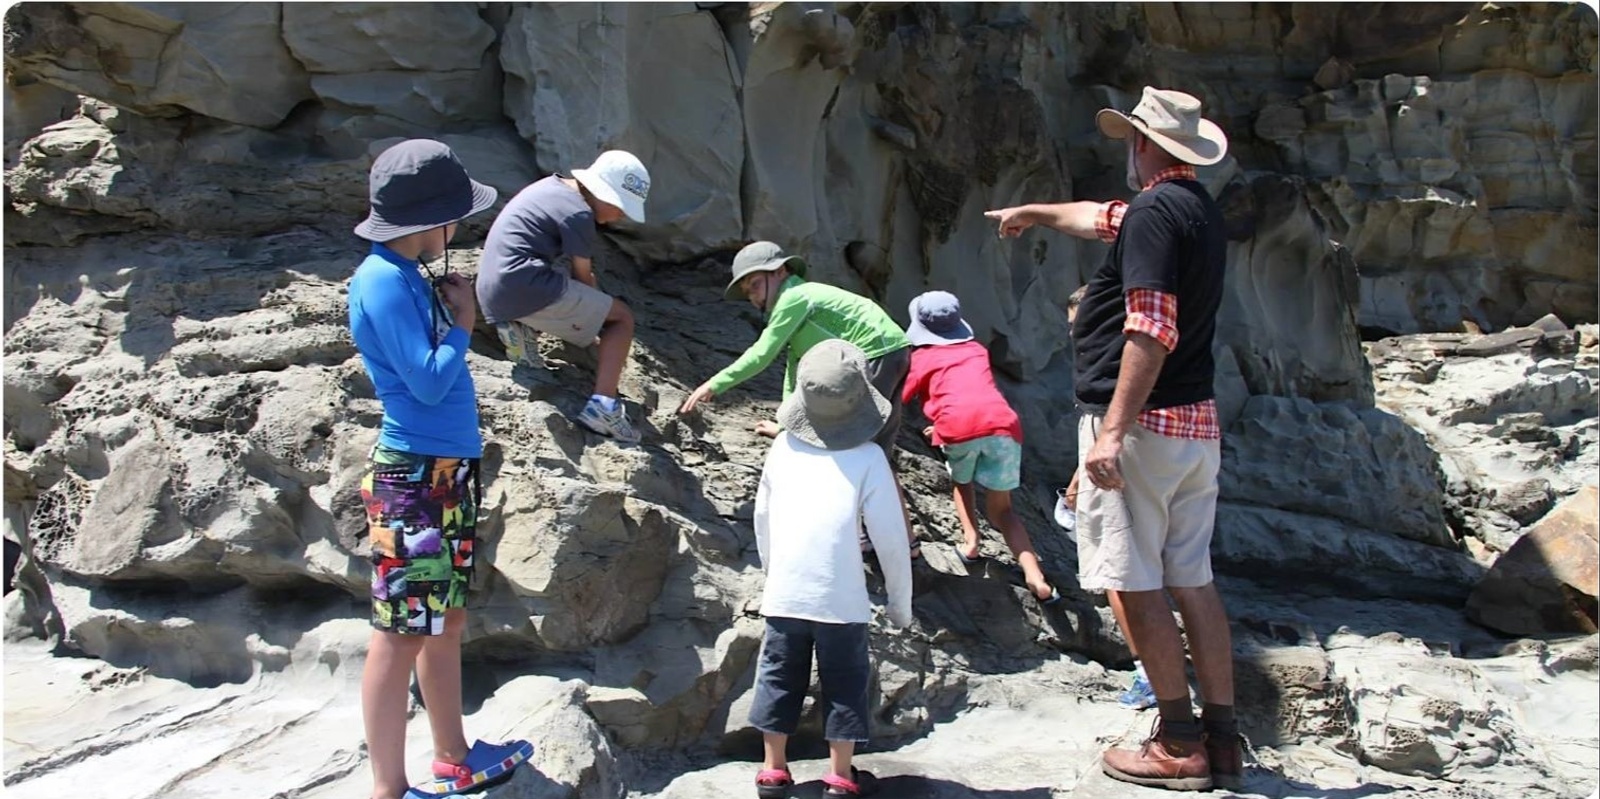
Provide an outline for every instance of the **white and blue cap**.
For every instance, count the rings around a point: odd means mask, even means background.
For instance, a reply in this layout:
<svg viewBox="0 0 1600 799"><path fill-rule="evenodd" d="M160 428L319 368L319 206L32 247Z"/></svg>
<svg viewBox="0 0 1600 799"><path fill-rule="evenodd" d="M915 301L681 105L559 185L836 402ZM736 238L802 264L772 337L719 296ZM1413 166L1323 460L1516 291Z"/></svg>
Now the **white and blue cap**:
<svg viewBox="0 0 1600 799"><path fill-rule="evenodd" d="M600 154L590 167L573 170L573 177L599 200L619 208L633 222L642 224L646 221L645 208L651 184L649 173L639 159L628 151L610 150Z"/></svg>
<svg viewBox="0 0 1600 799"><path fill-rule="evenodd" d="M959 301L952 293L941 291L932 291L919 295L910 302L908 315L911 320L906 332L911 344L918 346L935 346L962 343L974 339L974 333L962 317Z"/></svg>

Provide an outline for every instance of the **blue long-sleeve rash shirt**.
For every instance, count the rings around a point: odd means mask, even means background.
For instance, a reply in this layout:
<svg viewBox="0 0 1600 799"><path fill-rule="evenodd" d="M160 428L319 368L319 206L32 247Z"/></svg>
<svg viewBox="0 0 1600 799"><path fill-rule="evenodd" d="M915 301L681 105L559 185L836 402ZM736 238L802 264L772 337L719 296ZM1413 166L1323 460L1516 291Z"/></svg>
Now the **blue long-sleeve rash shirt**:
<svg viewBox="0 0 1600 799"><path fill-rule="evenodd" d="M448 457L482 457L482 447L474 385L465 361L470 334L453 326L441 304L436 311L432 286L420 273L418 263L401 257L381 244L375 244L350 281L348 298L350 324L354 341L384 409L379 446L415 454Z"/></svg>

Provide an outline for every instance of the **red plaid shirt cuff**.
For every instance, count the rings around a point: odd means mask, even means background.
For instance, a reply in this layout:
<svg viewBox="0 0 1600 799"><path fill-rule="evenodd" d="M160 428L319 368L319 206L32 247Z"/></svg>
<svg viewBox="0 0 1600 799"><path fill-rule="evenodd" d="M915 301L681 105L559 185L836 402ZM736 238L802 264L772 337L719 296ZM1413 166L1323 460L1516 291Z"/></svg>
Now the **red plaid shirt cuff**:
<svg viewBox="0 0 1600 799"><path fill-rule="evenodd" d="M1152 337L1170 353L1174 350L1178 342L1177 313L1177 299L1175 294L1142 288L1134 288L1126 293L1126 317L1124 333L1141 333Z"/></svg>
<svg viewBox="0 0 1600 799"><path fill-rule="evenodd" d="M1201 402L1177 407L1147 410L1139 414L1136 421L1143 427L1159 435L1172 438L1207 440L1220 439L1221 435L1217 408L1214 400L1206 400Z"/></svg>
<svg viewBox="0 0 1600 799"><path fill-rule="evenodd" d="M1117 238L1128 204L1120 199L1102 203L1095 219L1095 229L1098 236L1104 243L1113 243Z"/></svg>

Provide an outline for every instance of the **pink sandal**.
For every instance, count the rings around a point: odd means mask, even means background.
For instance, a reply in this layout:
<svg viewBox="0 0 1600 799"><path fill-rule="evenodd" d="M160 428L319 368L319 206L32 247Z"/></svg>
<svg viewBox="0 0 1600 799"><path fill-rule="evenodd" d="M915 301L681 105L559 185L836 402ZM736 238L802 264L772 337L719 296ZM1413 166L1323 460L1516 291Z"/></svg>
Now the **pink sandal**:
<svg viewBox="0 0 1600 799"><path fill-rule="evenodd" d="M791 773L786 769L764 769L759 772L756 778L757 793L760 799L787 799L790 791L794 784Z"/></svg>
<svg viewBox="0 0 1600 799"><path fill-rule="evenodd" d="M852 797L867 796L877 792L879 787L877 778L870 772L852 767L852 779L846 779L830 773L823 777L823 781L826 786L824 797Z"/></svg>

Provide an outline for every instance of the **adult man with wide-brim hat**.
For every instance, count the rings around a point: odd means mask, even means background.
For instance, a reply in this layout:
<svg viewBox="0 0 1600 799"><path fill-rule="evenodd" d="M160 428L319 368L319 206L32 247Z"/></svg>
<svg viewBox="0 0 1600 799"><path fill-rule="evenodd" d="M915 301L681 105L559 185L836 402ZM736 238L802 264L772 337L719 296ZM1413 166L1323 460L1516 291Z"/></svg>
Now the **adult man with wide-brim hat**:
<svg viewBox="0 0 1600 799"><path fill-rule="evenodd" d="M1072 327L1076 353L1075 392L1082 411L1079 430L1079 463L1088 482L1077 498L1080 583L1087 589L1106 592L1154 690L1160 717L1150 740L1138 751L1112 750L1104 755L1104 772L1125 782L1184 790L1238 787L1242 776L1241 749L1234 718L1231 640L1223 605L1213 583L1209 547L1214 526L1220 447L1211 350L1225 269L1226 239L1220 209L1196 178L1195 167L1219 163L1227 153L1227 139L1218 126L1202 117L1200 100L1184 92L1146 87L1132 111L1100 110L1096 122L1102 134L1125 142L1128 184L1139 193L1129 202L1029 205L988 212L1003 236L1016 236L1035 224L1112 244L1103 264L1093 273ZM1204 703L1201 719L1195 720L1184 669L1184 645L1163 593L1170 593L1182 616Z"/></svg>

